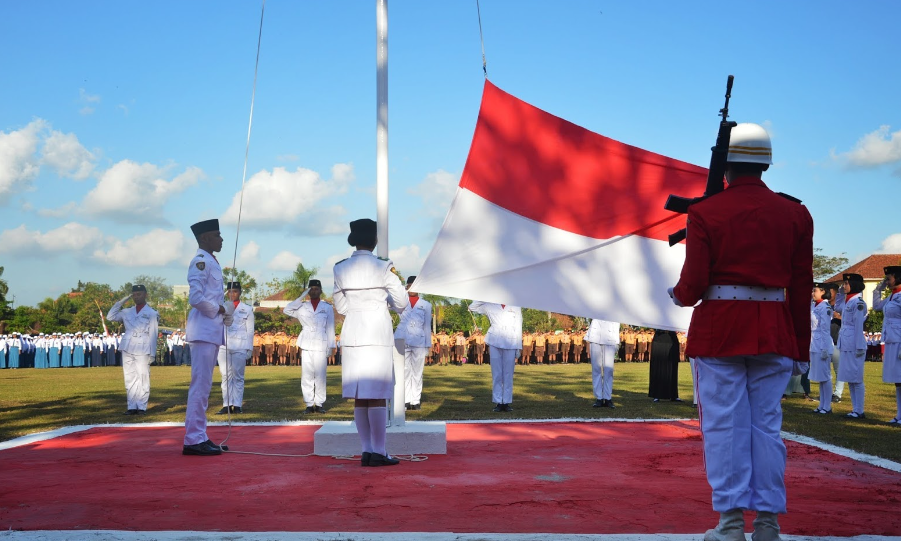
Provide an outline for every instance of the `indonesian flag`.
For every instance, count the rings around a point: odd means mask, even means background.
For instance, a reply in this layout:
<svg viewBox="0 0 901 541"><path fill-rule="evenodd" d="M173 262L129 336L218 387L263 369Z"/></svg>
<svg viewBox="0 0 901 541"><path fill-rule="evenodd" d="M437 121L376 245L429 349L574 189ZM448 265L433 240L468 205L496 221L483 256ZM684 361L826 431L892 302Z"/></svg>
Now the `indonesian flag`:
<svg viewBox="0 0 901 541"><path fill-rule="evenodd" d="M684 244L668 247L667 236L685 226L685 217L662 208L670 193L690 197L704 193L707 169L615 141L554 116L508 94L486 81L472 145L457 191L437 239L413 287L420 292L506 304L660 329L687 330L692 309L675 307L666 290L677 282L685 256Z"/></svg>

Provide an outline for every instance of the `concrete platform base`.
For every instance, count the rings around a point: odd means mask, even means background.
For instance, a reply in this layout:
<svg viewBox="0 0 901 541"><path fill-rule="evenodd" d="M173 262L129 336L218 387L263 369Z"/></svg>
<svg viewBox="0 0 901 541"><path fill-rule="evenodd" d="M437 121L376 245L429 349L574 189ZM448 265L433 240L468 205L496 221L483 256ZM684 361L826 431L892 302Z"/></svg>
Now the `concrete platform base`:
<svg viewBox="0 0 901 541"><path fill-rule="evenodd" d="M422 421L420 422L408 422L402 427L389 427L387 431L387 451L393 455L432 454L447 454L446 435L446 423L438 421ZM360 454L360 440L354 424L350 421L332 421L325 423L314 435L314 454L321 456L354 456Z"/></svg>

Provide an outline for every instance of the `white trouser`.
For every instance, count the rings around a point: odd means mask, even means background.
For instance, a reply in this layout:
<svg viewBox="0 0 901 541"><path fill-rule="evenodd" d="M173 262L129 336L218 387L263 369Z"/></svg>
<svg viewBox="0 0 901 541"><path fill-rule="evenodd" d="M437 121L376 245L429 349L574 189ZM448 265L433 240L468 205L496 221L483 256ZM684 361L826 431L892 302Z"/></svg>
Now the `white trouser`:
<svg viewBox="0 0 901 541"><path fill-rule="evenodd" d="M693 383L693 404L696 406L698 403L698 391L697 378L696 365L695 358L689 356L690 370L692 375Z"/></svg>
<svg viewBox="0 0 901 541"><path fill-rule="evenodd" d="M604 345L593 343L589 343L592 369L592 381L594 394L597 399L603 399L610 400L612 397L612 393L614 373L614 359L617 347L612 345Z"/></svg>
<svg viewBox="0 0 901 541"><path fill-rule="evenodd" d="M834 350L831 361L836 376L836 380L833 393L839 398L843 397L842 396L845 385L845 382L838 379L839 368L840 364L840 350L836 347Z"/></svg>
<svg viewBox="0 0 901 541"><path fill-rule="evenodd" d="M302 375L301 376L301 387L304 403L308 406L322 406L326 400L326 379L328 351L301 350Z"/></svg>
<svg viewBox="0 0 901 541"><path fill-rule="evenodd" d="M711 486L713 509L721 513L737 508L776 513L786 513L786 495L784 477L787 450L780 436L782 422L781 397L792 372L793 359L773 354L716 358L712 357L696 357L701 426L704 440L704 454L708 481Z"/></svg>
<svg viewBox="0 0 901 541"><path fill-rule="evenodd" d="M226 350L225 346L220 346L217 359L221 378L221 386L223 401L223 407L230 406L242 407L243 401L246 361L250 354L248 350Z"/></svg>
<svg viewBox="0 0 901 541"><path fill-rule="evenodd" d="M405 393L406 402L410 404L420 404L423 384L423 379L424 361L429 352L429 347L405 347L404 365Z"/></svg>
<svg viewBox="0 0 901 541"><path fill-rule="evenodd" d="M500 404L512 404L513 375L515 362L516 349L503 349L492 346L489 346L490 360L493 384L493 389L492 402Z"/></svg>
<svg viewBox="0 0 901 541"><path fill-rule="evenodd" d="M196 341L189 343L191 358L191 380L188 395L185 424L186 433L184 439L184 445L194 445L208 440L206 429L207 425L206 412L211 389L213 372L217 362L217 355L220 345L206 342Z"/></svg>
<svg viewBox="0 0 901 541"><path fill-rule="evenodd" d="M122 360L125 386L127 397L127 408L130 409L146 410L148 405L150 389L150 370L149 366L153 359L150 355L136 354L129 353L122 351Z"/></svg>

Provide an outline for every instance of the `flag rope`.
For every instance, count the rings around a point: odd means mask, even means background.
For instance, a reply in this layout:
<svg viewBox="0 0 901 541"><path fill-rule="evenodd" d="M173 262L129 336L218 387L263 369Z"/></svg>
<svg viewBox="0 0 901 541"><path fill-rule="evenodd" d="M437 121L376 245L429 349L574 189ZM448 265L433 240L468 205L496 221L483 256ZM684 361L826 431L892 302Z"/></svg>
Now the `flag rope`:
<svg viewBox="0 0 901 541"><path fill-rule="evenodd" d="M483 70L484 76L487 80L487 65L484 44L483 34L480 13L479 0L476 0L477 8L477 14L479 27L480 39L482 56Z"/></svg>

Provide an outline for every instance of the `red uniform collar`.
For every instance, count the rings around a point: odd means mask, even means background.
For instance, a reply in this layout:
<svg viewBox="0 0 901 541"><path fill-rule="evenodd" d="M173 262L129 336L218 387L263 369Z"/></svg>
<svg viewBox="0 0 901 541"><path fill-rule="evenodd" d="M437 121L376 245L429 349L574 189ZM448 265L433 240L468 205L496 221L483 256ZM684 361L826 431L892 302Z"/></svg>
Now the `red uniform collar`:
<svg viewBox="0 0 901 541"><path fill-rule="evenodd" d="M318 307L318 305L321 299L311 299L311 303L314 310L315 311Z"/></svg>
<svg viewBox="0 0 901 541"><path fill-rule="evenodd" d="M146 303L139 305L136 304L135 307L136 313L139 313L146 305Z"/></svg>
<svg viewBox="0 0 901 541"><path fill-rule="evenodd" d="M410 305L415 308L417 301L418 303L419 297L417 296L410 296L409 299Z"/></svg>

